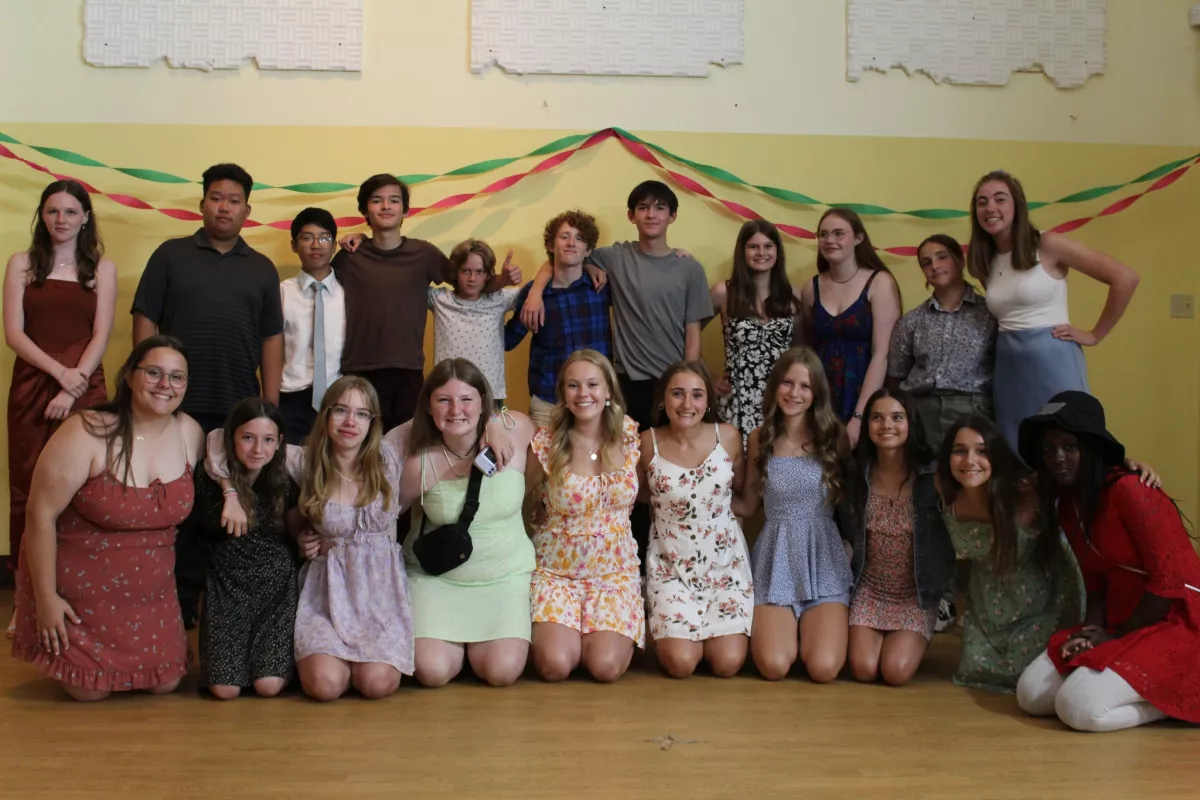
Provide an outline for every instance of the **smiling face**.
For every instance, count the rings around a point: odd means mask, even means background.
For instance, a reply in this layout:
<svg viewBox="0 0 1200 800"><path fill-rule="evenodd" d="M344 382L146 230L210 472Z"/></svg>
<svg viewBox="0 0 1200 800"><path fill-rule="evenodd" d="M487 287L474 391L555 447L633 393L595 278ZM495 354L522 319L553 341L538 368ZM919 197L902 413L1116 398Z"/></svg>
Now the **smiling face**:
<svg viewBox="0 0 1200 800"><path fill-rule="evenodd" d="M273 459L280 445L280 433L273 421L266 417L259 417L243 424L234 431L234 443L235 457L254 478Z"/></svg>
<svg viewBox="0 0 1200 800"><path fill-rule="evenodd" d="M373 231L389 231L397 229L401 226L405 215L403 196L401 188L395 184L382 187L373 192L367 202L366 216L369 225Z"/></svg>
<svg viewBox="0 0 1200 800"><path fill-rule="evenodd" d="M187 363L182 354L170 348L163 347L150 349L126 378L131 394L131 402L135 411L148 416L164 416L175 412L181 403L186 390L188 377Z"/></svg>
<svg viewBox="0 0 1200 800"><path fill-rule="evenodd" d="M587 361L578 360L571 363L563 372L561 392L564 404L577 421L583 422L598 418L603 414L606 402L612 395L603 371L597 366Z"/></svg>
<svg viewBox="0 0 1200 800"><path fill-rule="evenodd" d="M954 256L946 246L937 242L928 242L919 250L918 259L923 274L930 287L934 289L943 289L951 287L963 281L963 266L961 262L956 260Z"/></svg>
<svg viewBox="0 0 1200 800"><path fill-rule="evenodd" d="M984 436L973 429L964 427L957 432L950 452L949 463L951 476L964 488L972 489L984 487L992 476L992 468Z"/></svg>
<svg viewBox="0 0 1200 800"><path fill-rule="evenodd" d="M664 391L663 400L663 409L672 427L680 429L688 429L703 422L709 404L709 400L704 379L698 374L688 371L681 371L672 376Z"/></svg>
<svg viewBox="0 0 1200 800"><path fill-rule="evenodd" d="M66 191L50 195L41 208L41 219L47 230L54 245L70 242L77 237L83 225L89 217L79 200Z"/></svg>
<svg viewBox="0 0 1200 800"><path fill-rule="evenodd" d="M907 443L909 431L908 415L903 405L893 397L879 397L868 411L868 436L879 451L893 451L901 449Z"/></svg>
<svg viewBox="0 0 1200 800"><path fill-rule="evenodd" d="M568 223L564 222L558 229L553 243L554 251L554 265L568 269L581 266L584 260L591 252L583 235L579 230Z"/></svg>
<svg viewBox="0 0 1200 800"><path fill-rule="evenodd" d="M985 232L995 237L1011 230L1015 213L1015 206L1010 188L1004 181L992 180L982 184L976 192L975 201L975 211L977 222Z"/></svg>
<svg viewBox="0 0 1200 800"><path fill-rule="evenodd" d="M784 375L780 382L776 395L776 404L782 414L786 417L793 417L805 414L812 405L814 394L810 375L808 367L799 363L792 366Z"/></svg>
<svg viewBox="0 0 1200 800"><path fill-rule="evenodd" d="M758 273L769 272L776 264L778 257L777 247L774 242L766 235L760 232L750 237L747 241L744 250L744 255L747 265L752 273Z"/></svg>
<svg viewBox="0 0 1200 800"><path fill-rule="evenodd" d="M1044 467L1056 484L1061 487L1068 487L1074 484L1078 475L1081 461L1081 453L1079 441L1076 435L1060 429L1050 429L1044 433L1042 450Z"/></svg>
<svg viewBox="0 0 1200 800"><path fill-rule="evenodd" d="M238 236L251 210L242 185L235 180L223 179L214 181L210 186L200 205L203 218L203 227L211 239L230 240Z"/></svg>
<svg viewBox="0 0 1200 800"><path fill-rule="evenodd" d="M449 437L473 435L477 430L482 411L482 399L479 391L469 384L457 378L451 378L446 383L430 392L429 411L434 424L444 437Z"/></svg>

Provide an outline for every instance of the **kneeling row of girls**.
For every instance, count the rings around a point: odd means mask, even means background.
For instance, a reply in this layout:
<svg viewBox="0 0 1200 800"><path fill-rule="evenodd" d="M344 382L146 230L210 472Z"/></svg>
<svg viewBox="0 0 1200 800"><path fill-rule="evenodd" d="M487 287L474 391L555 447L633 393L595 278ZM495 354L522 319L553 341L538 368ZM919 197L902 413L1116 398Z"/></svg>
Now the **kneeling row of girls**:
<svg viewBox="0 0 1200 800"><path fill-rule="evenodd" d="M957 684L1017 694L1021 708L1087 730L1109 730L1169 717L1200 721L1200 700L1194 691L1200 659L1200 565L1179 512L1146 466L1125 460L1124 448L1106 431L1099 401L1082 392L1065 392L1021 426L1019 458L990 419L968 416L952 427L936 460L927 452L915 406L903 391L880 389L866 405L866 434L851 454L817 355L795 347L774 364L764 394L763 423L744 443L734 427L716 421L712 383L702 363L680 362L665 373L658 387L656 426L641 433L625 413L613 366L596 351L578 350L562 365L550 425L537 429L519 412L494 413L488 381L465 359L443 360L426 379L413 421L383 433L374 391L365 380L346 376L330 387L306 445L283 445L278 411L260 399L245 400L208 439L204 468L196 470L196 510L211 557L200 634L202 682L214 696L229 700L247 688L274 695L296 675L308 696L328 702L353 689L370 698L389 696L409 674L424 686L443 686L469 665L478 678L496 687L515 683L530 662L541 679L560 682L580 668L602 683L617 681L648 638L666 674L685 679L701 666L720 678L737 674L749 659L768 681L786 678L798 661L818 684L835 680L847 665L855 680L903 685L915 675L931 639L938 605L951 583L957 557L972 561ZM425 570L413 547L430 530L455 523L466 504L473 463L486 445L501 467L478 482L478 508L468 528L473 548L466 562L436 575ZM628 518L636 501L650 502L654 521L643 574ZM750 553L739 522L761 509L766 521ZM38 611L38 637L60 658L53 617ZM409 506L416 512L405 544L396 544L396 519ZM532 506L532 538L523 521L526 498Z"/></svg>

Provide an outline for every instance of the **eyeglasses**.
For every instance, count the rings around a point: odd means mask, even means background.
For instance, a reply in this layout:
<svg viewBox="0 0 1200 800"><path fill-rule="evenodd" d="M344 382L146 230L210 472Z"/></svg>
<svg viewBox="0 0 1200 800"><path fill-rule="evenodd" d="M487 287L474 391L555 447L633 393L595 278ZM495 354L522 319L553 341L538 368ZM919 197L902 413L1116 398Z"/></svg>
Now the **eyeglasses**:
<svg viewBox="0 0 1200 800"><path fill-rule="evenodd" d="M333 236L326 234L315 236L308 233L298 235L297 240L299 244L310 245L314 240L323 245L332 244L334 240Z"/></svg>
<svg viewBox="0 0 1200 800"><path fill-rule="evenodd" d="M141 371L146 382L151 385L156 385L160 383L165 374L168 379L169 385L173 388L181 388L187 384L188 376L186 373L177 371L168 373L156 366L149 366L147 367L137 366L134 371Z"/></svg>
<svg viewBox="0 0 1200 800"><path fill-rule="evenodd" d="M330 414L333 419L339 421L345 420L351 413L351 409L344 405L339 404L330 407ZM354 409L353 416L355 422L366 425L372 421L375 415L364 409Z"/></svg>

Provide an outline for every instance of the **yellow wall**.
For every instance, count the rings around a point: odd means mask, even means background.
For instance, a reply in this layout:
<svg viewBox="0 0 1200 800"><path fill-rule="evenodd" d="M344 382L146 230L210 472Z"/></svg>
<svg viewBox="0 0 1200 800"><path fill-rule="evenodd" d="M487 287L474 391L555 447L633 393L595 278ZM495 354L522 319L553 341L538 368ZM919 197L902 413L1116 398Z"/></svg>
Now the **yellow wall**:
<svg viewBox="0 0 1200 800"><path fill-rule="evenodd" d="M1001 166L1022 177L1031 196L1046 199L1129 178L1200 149L1196 43L1185 22L1188 2L1110 0L1110 73L1075 92L1056 91L1041 75L1017 76L1008 88L935 87L925 78L870 75L858 86L844 82L844 19L828 0L756 0L747 6L747 66L717 72L711 80L545 79L465 74L466 1L418 3L368 1L368 75L350 76L256 73L203 74L171 70L95 70L79 61L80 3L58 0L29 3L0 0L6 22L0 30L0 130L24 142L76 150L113 165L149 167L194 177L215 160L238 160L261 181L277 184L311 180L357 182L374 171L439 172L478 160L524 152L565 134L619 124L682 155L725 168L755 182L791 188L825 200L873 202L895 208L964 207L976 176ZM1143 281L1123 323L1087 357L1094 390L1106 403L1111 427L1135 455L1154 462L1187 513L1194 517L1200 485L1200 367L1196 321L1168 319L1169 294L1200 291L1186 232L1200 211L1200 173L1076 233L1077 238L1136 267ZM466 236L486 237L499 251L511 245L528 271L541 262L540 231L547 217L575 205L599 217L604 242L632 235L623 208L628 189L654 173L612 141L574 156L566 166L528 179L506 193L407 222L405 231L447 249ZM114 372L129 350L129 302L144 262L160 240L190 233L194 225L99 199L96 217L121 275L117 322L105 367ZM682 208L670 241L697 254L713 281L726 276L739 220L713 203L681 192ZM0 158L0 254L27 247L31 214L47 176ZM145 183L103 169L70 167L16 145L18 154L91 182L105 191L129 193L159 206L196 207L199 187ZM256 220L285 219L310 202L342 216L355 213L350 194L309 197L264 190L251 198ZM877 246L910 245L938 230L966 238L965 219L942 224L898 217L867 219ZM789 206L694 175L716 192L776 220L813 228L821 209ZM416 204L471 190L533 163L524 162L485 176L438 181L417 187ZM1104 288L1077 276L1071 279L1071 314L1078 325L1091 325L1104 302ZM403 35L411 70L397 67L378 25L415 19L441 36ZM277 261L284 276L295 272L284 232L256 228L246 238ZM1097 211L1120 194L1099 201L1044 210L1034 217L1042 227ZM909 308L925 295L919 273L911 261L892 258ZM813 273L815 253L810 243L790 241L786 250L795 281ZM524 397L525 349L509 358L510 394L519 408ZM720 332L710 326L705 339L706 358L720 366ZM747 112L721 110L730 96L746 97ZM0 351L0 374L8 374L13 355Z"/></svg>

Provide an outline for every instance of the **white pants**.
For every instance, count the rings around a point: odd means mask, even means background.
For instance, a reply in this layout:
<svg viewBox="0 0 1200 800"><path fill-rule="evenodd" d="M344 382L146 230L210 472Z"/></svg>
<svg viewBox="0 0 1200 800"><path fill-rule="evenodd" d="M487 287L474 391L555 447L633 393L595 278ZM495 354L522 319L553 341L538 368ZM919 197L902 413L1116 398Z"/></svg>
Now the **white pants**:
<svg viewBox="0 0 1200 800"><path fill-rule="evenodd" d="M1021 709L1034 716L1057 715L1062 722L1075 730L1091 732L1108 732L1135 727L1166 718L1167 715L1143 699L1121 676L1109 669L1098 671L1087 668L1078 668L1065 679L1060 674L1048 654L1043 652L1022 673L1017 686L1017 700Z"/></svg>

